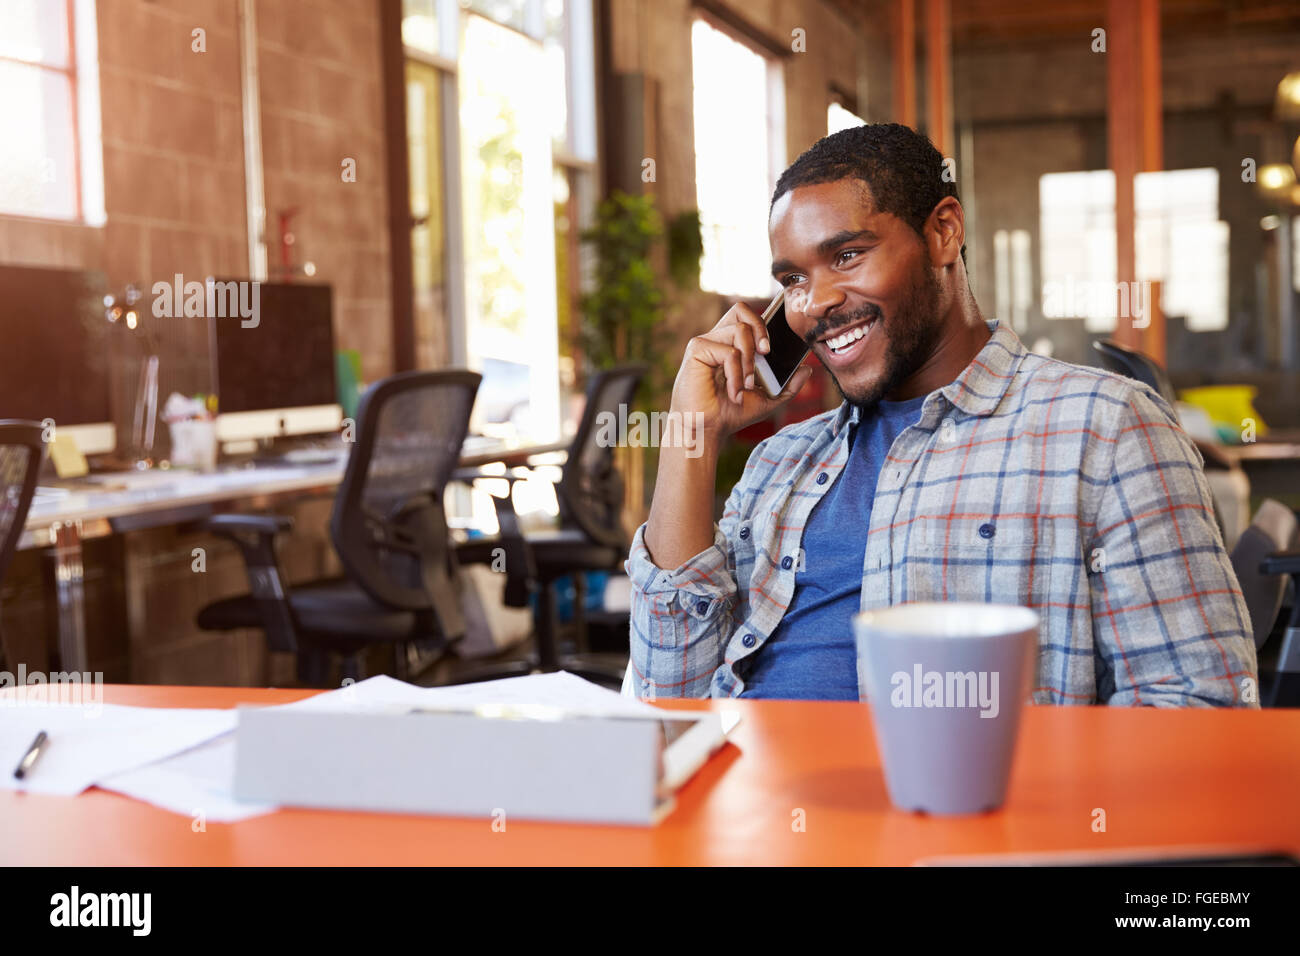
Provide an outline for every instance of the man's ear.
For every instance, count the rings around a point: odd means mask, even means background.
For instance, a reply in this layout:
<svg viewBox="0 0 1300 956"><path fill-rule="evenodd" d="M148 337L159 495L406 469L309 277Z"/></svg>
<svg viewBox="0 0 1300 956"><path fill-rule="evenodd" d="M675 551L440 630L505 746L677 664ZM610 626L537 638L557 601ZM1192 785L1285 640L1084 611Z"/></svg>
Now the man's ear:
<svg viewBox="0 0 1300 956"><path fill-rule="evenodd" d="M935 206L926 222L926 239L931 265L938 267L948 266L960 257L960 250L965 241L964 228L964 214L961 204L955 197L945 197Z"/></svg>

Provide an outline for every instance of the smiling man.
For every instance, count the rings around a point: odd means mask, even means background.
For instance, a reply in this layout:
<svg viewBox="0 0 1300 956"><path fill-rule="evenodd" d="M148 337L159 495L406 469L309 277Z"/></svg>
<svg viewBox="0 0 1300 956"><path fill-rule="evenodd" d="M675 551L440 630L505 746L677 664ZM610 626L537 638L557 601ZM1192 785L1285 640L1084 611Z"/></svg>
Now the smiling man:
<svg viewBox="0 0 1300 956"><path fill-rule="evenodd" d="M632 585L631 657L635 689L642 695L859 699L851 617L860 610L913 601L964 600L1025 605L1040 613L1040 656L1033 694L1036 703L1257 706L1256 660L1247 611L1214 518L1202 458L1162 398L1136 381L1028 353L1012 330L983 316L969 288L964 263L965 215L938 153L924 136L894 123L848 129L819 141L780 176L768 220L774 276L787 290L787 321L829 371L844 401L837 409L783 429L754 450L716 525L712 510L718 450L731 433L769 414L799 390L811 372L801 367L776 401L755 388L754 357L769 349L766 327L750 309L737 304L709 331L690 340L674 385L671 410L699 432L663 449L649 520L636 532L627 566Z"/></svg>

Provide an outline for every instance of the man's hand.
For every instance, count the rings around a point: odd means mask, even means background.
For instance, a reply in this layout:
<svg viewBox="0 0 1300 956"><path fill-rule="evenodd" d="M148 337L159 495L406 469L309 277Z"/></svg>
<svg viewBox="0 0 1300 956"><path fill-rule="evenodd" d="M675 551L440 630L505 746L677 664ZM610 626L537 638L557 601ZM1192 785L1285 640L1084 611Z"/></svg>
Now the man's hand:
<svg viewBox="0 0 1300 956"><path fill-rule="evenodd" d="M714 541L713 509L719 447L730 434L762 418L795 395L812 374L809 366L800 367L777 399L770 399L757 385L754 368L755 355L770 349L767 330L760 318L744 305L737 304L708 332L690 339L673 388L671 410L686 427L695 427L696 455L689 455L680 447L662 447L656 486L643 539L652 562L662 569L673 570L709 547Z"/></svg>
<svg viewBox="0 0 1300 956"><path fill-rule="evenodd" d="M711 330L689 340L672 392L671 411L682 414L684 421L698 421L702 424L705 438L716 446L733 433L765 417L796 394L812 374L812 369L804 364L797 370L777 399L771 399L757 382L754 366L756 353L766 353L770 347L767 330L762 320L747 306L737 303L731 307Z"/></svg>

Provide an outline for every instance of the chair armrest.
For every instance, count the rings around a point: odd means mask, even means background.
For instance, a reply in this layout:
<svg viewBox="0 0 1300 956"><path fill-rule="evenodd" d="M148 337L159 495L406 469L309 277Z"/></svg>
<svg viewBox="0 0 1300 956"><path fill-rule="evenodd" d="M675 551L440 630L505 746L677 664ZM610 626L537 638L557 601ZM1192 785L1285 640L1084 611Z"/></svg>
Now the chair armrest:
<svg viewBox="0 0 1300 956"><path fill-rule="evenodd" d="M278 532L293 528L293 519L287 516L267 515L225 514L214 516L202 524L205 530L234 542L244 560L249 582L249 592L257 607L270 648L275 651L296 652L298 648L298 624L287 595L287 579L279 565L275 549L275 537Z"/></svg>
<svg viewBox="0 0 1300 956"><path fill-rule="evenodd" d="M468 563L495 563L495 553L499 548L505 560L506 583L504 600L507 607L526 607L537 579L537 569L533 553L521 529L511 493L491 496L499 527L498 536L490 539L472 539L457 548L458 557ZM484 478L501 478L506 476L485 474Z"/></svg>
<svg viewBox="0 0 1300 956"><path fill-rule="evenodd" d="M1260 572L1267 575L1292 574L1300 574L1300 549L1286 552L1276 552L1268 555L1261 560Z"/></svg>
<svg viewBox="0 0 1300 956"><path fill-rule="evenodd" d="M276 515L223 514L211 517L204 524L205 528L212 533L227 536L243 533L261 535L274 535L279 532L290 530L293 526L293 520L290 516Z"/></svg>
<svg viewBox="0 0 1300 956"><path fill-rule="evenodd" d="M513 482L531 479L537 477L527 472L527 468L517 468L507 469L506 473L502 474L493 473L474 468L456 469L451 475L449 480L469 484L482 480L505 480L513 487Z"/></svg>

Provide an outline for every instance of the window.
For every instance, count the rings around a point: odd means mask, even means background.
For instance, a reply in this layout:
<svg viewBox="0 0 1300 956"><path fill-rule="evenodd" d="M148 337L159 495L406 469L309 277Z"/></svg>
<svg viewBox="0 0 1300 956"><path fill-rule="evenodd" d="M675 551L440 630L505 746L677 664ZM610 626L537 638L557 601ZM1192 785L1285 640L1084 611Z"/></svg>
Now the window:
<svg viewBox="0 0 1300 956"><path fill-rule="evenodd" d="M1292 287L1296 293L1300 293L1300 215L1291 218L1292 277Z"/></svg>
<svg viewBox="0 0 1300 956"><path fill-rule="evenodd" d="M771 256L767 233L767 213L776 177L784 166L784 105L781 67L703 21L697 19L692 28L695 150L697 196L704 250L701 263L701 288L728 295L766 297L774 287L770 274Z"/></svg>
<svg viewBox="0 0 1300 956"><path fill-rule="evenodd" d="M1161 307L1164 314L1183 316L1188 331L1206 331L1226 329L1228 321L1228 225L1218 219L1218 171L1213 168L1190 169L1140 173L1135 178L1136 266L1138 281L1161 281Z"/></svg>
<svg viewBox="0 0 1300 956"><path fill-rule="evenodd" d="M1115 328L1116 253L1115 244L1115 181L1111 170L1046 174L1040 178L1040 242L1043 300L1042 312L1045 318L1084 318L1088 332L1109 332Z"/></svg>
<svg viewBox="0 0 1300 956"><path fill-rule="evenodd" d="M1027 230L997 230L994 235L995 314L998 319L1007 323L1013 331L1024 332L1028 324L1028 311L1033 303L1032 282L1031 237Z"/></svg>
<svg viewBox="0 0 1300 956"><path fill-rule="evenodd" d="M534 436L559 435L558 352L553 172L547 88L535 79L543 74L544 56L540 42L475 14L464 17L458 71L467 344L469 364L485 373L479 407L489 395L502 407L489 410L492 418Z"/></svg>
<svg viewBox="0 0 1300 956"><path fill-rule="evenodd" d="M449 364L448 344L441 332L447 317L447 282L446 226L443 157L441 80L436 69L425 63L408 59L406 68L409 193L412 226L411 237L413 297L417 367L433 368Z"/></svg>
<svg viewBox="0 0 1300 956"><path fill-rule="evenodd" d="M437 0L403 0L403 16L401 24L403 45L430 54L438 54L441 50L438 15Z"/></svg>
<svg viewBox="0 0 1300 956"><path fill-rule="evenodd" d="M1218 219L1218 172L1213 168L1139 173L1135 179L1135 268L1138 282L1161 281L1161 308L1164 315L1183 315L1188 331L1226 329L1228 301L1228 225ZM1046 318L1082 317L1089 332L1111 332L1116 326L1115 180L1112 170L1047 174L1040 179L1040 200L1043 288L1043 313Z"/></svg>
<svg viewBox="0 0 1300 956"><path fill-rule="evenodd" d="M594 38L590 0L403 0L402 36L406 51L416 349L421 367L450 364L475 368L485 375L473 426L491 432L520 431L537 440L560 432L558 319L568 319L578 294L578 232L588 220L595 156Z"/></svg>
<svg viewBox="0 0 1300 956"><path fill-rule="evenodd" d="M482 432L542 441L560 433L560 320L569 318L580 276L577 233L589 219L594 202L595 136L594 37L591 0L402 0L402 35L405 48L417 355L422 366L470 366L483 374L472 425ZM458 485L448 491L455 501L453 523L491 531L496 527L492 498L479 486L472 492ZM556 512L555 494L548 483L523 481L514 487L514 502L525 521L529 511Z"/></svg>
<svg viewBox="0 0 1300 956"><path fill-rule="evenodd" d="M470 10L498 23L524 33L527 30L531 4L528 0L470 0L462 5Z"/></svg>
<svg viewBox="0 0 1300 956"><path fill-rule="evenodd" d="M827 127L828 135L850 128L866 125L866 121L837 101L833 101L828 105Z"/></svg>
<svg viewBox="0 0 1300 956"><path fill-rule="evenodd" d="M8 0L0 6L0 128L6 132L0 139L0 213L99 224L105 222L94 0Z"/></svg>

